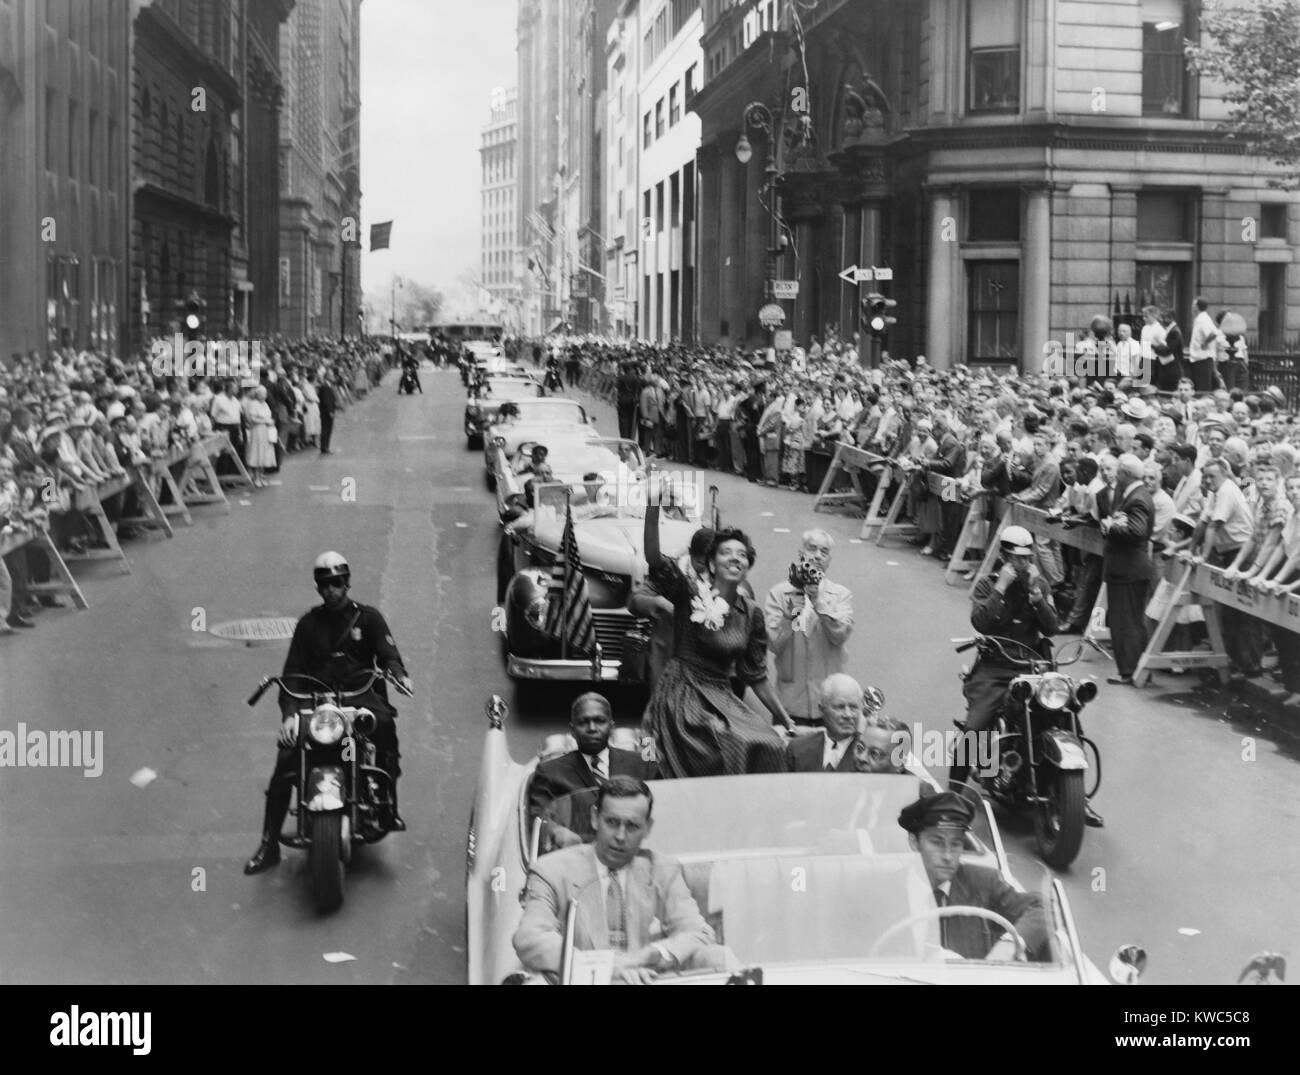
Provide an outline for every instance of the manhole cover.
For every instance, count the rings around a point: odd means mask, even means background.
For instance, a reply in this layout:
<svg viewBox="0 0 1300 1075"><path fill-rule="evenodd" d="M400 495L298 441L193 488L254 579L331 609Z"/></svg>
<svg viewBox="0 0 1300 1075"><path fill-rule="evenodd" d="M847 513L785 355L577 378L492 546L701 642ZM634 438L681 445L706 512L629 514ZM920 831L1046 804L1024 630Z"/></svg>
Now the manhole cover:
<svg viewBox="0 0 1300 1075"><path fill-rule="evenodd" d="M249 645L279 641L286 641L291 639L297 623L296 618L282 617L267 617L226 622L212 626L207 633L216 637L232 641L242 641Z"/></svg>

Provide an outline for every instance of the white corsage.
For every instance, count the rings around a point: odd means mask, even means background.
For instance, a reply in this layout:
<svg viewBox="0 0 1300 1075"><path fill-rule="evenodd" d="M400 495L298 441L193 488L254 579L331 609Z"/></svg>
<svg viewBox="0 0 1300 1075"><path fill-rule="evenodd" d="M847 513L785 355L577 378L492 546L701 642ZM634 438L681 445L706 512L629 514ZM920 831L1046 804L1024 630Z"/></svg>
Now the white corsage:
<svg viewBox="0 0 1300 1075"><path fill-rule="evenodd" d="M691 600L691 622L699 623L709 630L715 631L721 628L730 609L729 605L709 583L706 578L696 579L696 593Z"/></svg>

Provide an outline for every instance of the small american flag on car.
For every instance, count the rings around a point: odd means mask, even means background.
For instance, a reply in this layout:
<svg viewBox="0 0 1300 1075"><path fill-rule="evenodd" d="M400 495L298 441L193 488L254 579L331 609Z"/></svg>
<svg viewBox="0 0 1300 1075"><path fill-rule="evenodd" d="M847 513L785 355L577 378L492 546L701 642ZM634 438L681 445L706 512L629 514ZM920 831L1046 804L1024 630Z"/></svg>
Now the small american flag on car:
<svg viewBox="0 0 1300 1075"><path fill-rule="evenodd" d="M571 506L566 504L566 519L561 542L552 570L548 593L548 602L545 629L547 633L562 640L569 651L580 653L590 653L596 645L595 627L585 578L576 539Z"/></svg>

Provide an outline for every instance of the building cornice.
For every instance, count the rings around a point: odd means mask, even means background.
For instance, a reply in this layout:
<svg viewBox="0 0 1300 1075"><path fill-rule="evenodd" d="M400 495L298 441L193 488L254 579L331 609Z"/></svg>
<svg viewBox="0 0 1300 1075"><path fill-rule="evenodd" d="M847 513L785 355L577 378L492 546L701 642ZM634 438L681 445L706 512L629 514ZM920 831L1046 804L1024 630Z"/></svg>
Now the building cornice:
<svg viewBox="0 0 1300 1075"><path fill-rule="evenodd" d="M235 217L202 203L149 182L145 182L136 185L133 191L133 196L136 203L149 203L183 211L188 214L201 217L212 223L231 228L238 224Z"/></svg>

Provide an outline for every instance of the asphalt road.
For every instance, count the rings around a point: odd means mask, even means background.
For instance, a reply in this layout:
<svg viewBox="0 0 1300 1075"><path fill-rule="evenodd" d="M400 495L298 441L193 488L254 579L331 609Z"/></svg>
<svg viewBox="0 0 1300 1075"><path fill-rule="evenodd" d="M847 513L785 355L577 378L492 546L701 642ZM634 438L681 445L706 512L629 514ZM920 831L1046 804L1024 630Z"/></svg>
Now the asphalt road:
<svg viewBox="0 0 1300 1075"><path fill-rule="evenodd" d="M464 838L484 733L483 703L496 691L512 702L511 750L521 762L565 722L565 688L521 701L504 675L491 625L498 526L478 454L468 452L459 427L464 395L455 372L426 370L424 396L397 397L392 375L382 392L341 415L333 457L292 456L275 487L234 500L230 515L200 507L192 527L130 544L131 576L103 563L77 571L92 608L43 612L37 629L0 641L0 729L102 730L103 772L93 779L71 769L0 768L0 982L453 983L464 981ZM1295 951L1300 928L1293 894L1300 889L1296 755L1253 724L1230 720L1181 679L1142 691L1106 686L1084 717L1104 756L1104 786L1095 802L1108 827L1088 833L1078 862L1063 875L1086 952L1102 966L1119 943L1140 942L1150 954L1148 982L1226 982L1259 949ZM353 564L353 596L384 610L417 685L417 698L398 701L403 753L402 808L411 830L364 852L349 874L346 904L328 918L313 911L299 852L265 875L247 879L241 864L256 846L278 715L270 697L251 710L243 702L263 673L279 671L287 642L250 646L222 641L194 627L251 617L298 615L315 601L310 563L326 547L343 552ZM837 538L831 575L855 592L858 623L849 645L854 675L885 690L891 715L942 730L961 712L960 665L948 639L970 633L964 588L944 586L941 567L904 546L860 544L855 519L811 513L811 498L715 475L724 519L749 530L760 552L752 579L759 593L783 576L802 530L815 520ZM1007 836L1012 855L1032 857L1032 835L1012 827ZM621 721L636 723L638 697L620 695ZM594 403L603 430L617 428L611 407Z"/></svg>

